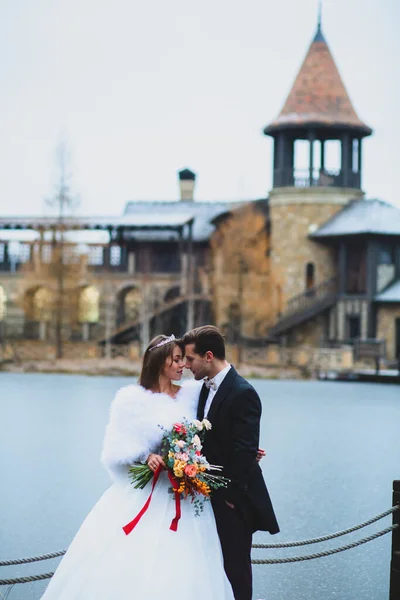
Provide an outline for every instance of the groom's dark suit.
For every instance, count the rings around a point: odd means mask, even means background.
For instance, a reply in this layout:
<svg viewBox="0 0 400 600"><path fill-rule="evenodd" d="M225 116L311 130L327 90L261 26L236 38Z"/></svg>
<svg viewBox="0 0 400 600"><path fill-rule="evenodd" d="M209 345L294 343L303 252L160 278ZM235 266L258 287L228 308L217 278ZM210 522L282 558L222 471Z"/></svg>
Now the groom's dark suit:
<svg viewBox="0 0 400 600"><path fill-rule="evenodd" d="M223 466L223 475L230 479L231 483L227 487L215 491L212 496L212 503L224 557L224 564L227 575L232 585L236 600L251 600L252 592L252 581L250 555L253 531L261 530L268 531L272 534L279 533L279 528L261 470L256 459L259 442L259 434L261 411L261 401L255 389L231 367L218 388L211 404L207 417L213 428L206 432L203 449L205 455L210 463ZM203 384L199 400L197 418L202 421L209 389ZM233 504L234 508L229 507L226 502Z"/></svg>

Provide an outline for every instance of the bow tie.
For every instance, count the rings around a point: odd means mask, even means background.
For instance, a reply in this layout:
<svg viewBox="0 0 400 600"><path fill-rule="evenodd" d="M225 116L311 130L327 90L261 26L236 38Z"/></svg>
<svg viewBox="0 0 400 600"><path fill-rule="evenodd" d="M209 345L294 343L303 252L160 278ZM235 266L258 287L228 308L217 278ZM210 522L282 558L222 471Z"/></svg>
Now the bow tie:
<svg viewBox="0 0 400 600"><path fill-rule="evenodd" d="M204 382L205 386L209 389L213 389L215 391L217 390L217 386L214 380L215 379L205 379Z"/></svg>

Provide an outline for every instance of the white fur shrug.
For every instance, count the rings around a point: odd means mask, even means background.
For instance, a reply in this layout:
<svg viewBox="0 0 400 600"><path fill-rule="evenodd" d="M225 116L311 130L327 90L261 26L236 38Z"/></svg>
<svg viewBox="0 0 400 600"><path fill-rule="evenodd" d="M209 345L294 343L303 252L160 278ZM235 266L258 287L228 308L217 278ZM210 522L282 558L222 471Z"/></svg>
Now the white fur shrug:
<svg viewBox="0 0 400 600"><path fill-rule="evenodd" d="M163 432L159 425L169 430L174 423L180 420L184 417L190 420L195 418L198 400L202 382L190 380L184 382L175 399L163 393L154 393L137 385L129 385L122 388L118 391L111 405L110 412L110 419L106 429L101 460L113 480L119 479L126 476L128 466L137 461L143 461L151 451L159 450Z"/></svg>

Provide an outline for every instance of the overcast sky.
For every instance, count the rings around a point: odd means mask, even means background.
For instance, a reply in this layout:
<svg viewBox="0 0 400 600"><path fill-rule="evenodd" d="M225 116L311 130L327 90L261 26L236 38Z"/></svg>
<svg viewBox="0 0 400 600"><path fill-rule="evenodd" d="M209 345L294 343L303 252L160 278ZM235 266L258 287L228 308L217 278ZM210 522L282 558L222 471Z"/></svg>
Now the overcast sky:
<svg viewBox="0 0 400 600"><path fill-rule="evenodd" d="M81 196L80 214L120 214L128 200L154 199L169 200L178 198L177 170L187 165L197 173L196 200L226 200L265 197L271 186L271 140L262 135L262 128L279 113L315 32L317 17L317 0L140 0L0 0L0 211L4 214L42 214L47 210L43 198L51 196L56 177L54 151L61 137L67 140L72 153L73 191ZM368 197L377 197L400 205L399 181L400 163L400 67L400 0L323 0L323 30L359 117L375 130L364 146L364 188Z"/></svg>

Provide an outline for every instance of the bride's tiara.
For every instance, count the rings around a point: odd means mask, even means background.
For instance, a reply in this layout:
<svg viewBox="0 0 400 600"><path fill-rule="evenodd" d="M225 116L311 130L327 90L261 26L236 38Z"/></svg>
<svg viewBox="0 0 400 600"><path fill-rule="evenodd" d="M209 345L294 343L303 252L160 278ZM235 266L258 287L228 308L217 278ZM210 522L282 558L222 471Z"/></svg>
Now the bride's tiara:
<svg viewBox="0 0 400 600"><path fill-rule="evenodd" d="M172 335L164 339L154 346L149 349L149 351L151 351L168 343L176 339L173 333Z"/></svg>

